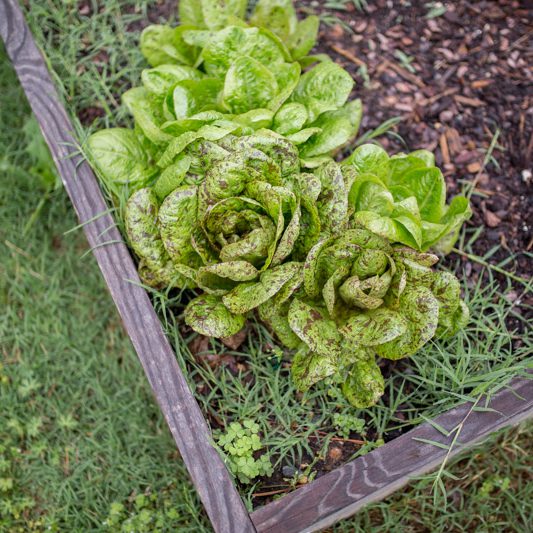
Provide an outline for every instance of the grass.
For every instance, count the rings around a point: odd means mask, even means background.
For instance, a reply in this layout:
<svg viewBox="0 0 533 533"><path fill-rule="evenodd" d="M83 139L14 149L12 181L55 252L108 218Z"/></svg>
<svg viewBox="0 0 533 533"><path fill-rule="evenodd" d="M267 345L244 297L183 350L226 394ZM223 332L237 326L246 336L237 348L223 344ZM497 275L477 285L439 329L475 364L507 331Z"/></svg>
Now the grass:
<svg viewBox="0 0 533 533"><path fill-rule="evenodd" d="M0 296L5 308L0 324L2 363L0 370L0 530L99 530L156 531L158 522L166 524L160 530L199 531L208 528L197 499L131 347L80 232L71 230L77 223L63 191L51 188L28 156L26 134L30 113L4 55L0 61L0 168L3 173L0 249L2 254ZM261 425L263 441L274 462L299 468L302 461L322 459L334 434L333 413L365 418L368 445L353 450L353 455L363 453L404 426L420 422L463 401L476 401L483 392L494 393L512 376L524 371L532 341L523 334L523 317L509 300L514 285L496 281L489 271L467 291L473 318L468 330L448 343L434 343L409 362L393 368L384 400L372 410L356 410L321 387L303 396L296 395L274 342L259 324L252 325L254 333L237 352L213 340L195 355L189 348L195 337L179 330L182 307L179 295L154 294L154 300L180 361L213 428L250 417ZM75 114L91 108L103 109L98 128L129 121L124 110L112 96L138 79L142 61L136 47L138 35L134 29L154 2L115 2L107 2L105 11L89 17L80 14L74 4L65 2L32 3L28 16L39 42L45 47L68 106ZM528 502L525 482L526 460L521 451L531 433L508 432L478 457L477 475L462 476L476 456L443 471L442 483L452 501L448 510L433 505L432 478L419 481L412 488L338 526L336 530L422 530L434 524L435 531L444 531L448 517L457 524L490 528L490 512L499 502L496 525L507 524L509 529L526 523L520 501ZM230 366L197 364L202 354L224 356L242 373L236 377ZM472 254L478 234L466 234L458 247ZM47 197L26 236L20 230L40 204ZM248 504L259 487L240 487ZM507 330L506 319L513 315L517 330ZM309 437L320 437L323 446L311 446ZM455 493L472 495L456 503ZM501 450L512 450L501 464ZM87 132L77 123L80 137ZM244 374L254 378L248 382L241 380ZM286 487L295 480L283 480Z"/></svg>

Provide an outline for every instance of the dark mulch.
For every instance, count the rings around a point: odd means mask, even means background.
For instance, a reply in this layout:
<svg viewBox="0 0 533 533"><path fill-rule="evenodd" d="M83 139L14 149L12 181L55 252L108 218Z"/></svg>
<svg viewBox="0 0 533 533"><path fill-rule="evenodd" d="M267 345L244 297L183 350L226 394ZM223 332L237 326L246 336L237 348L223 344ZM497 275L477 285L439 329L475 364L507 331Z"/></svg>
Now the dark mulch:
<svg viewBox="0 0 533 533"><path fill-rule="evenodd" d="M374 128L388 118L399 116L403 119L397 130L405 142L404 146L391 137L382 141L391 151L424 148L435 151L438 163L445 173L450 194L457 194L465 181L476 181L477 187L472 199L474 215L468 225L473 228L486 227L475 245L475 252L481 256L497 244L502 246L491 262L502 260L512 253L520 254L514 266L518 275L530 275L531 263L522 253L532 249L533 203L531 194L533 139L533 74L531 67L533 56L533 12L530 2L513 0L445 2L446 11L440 16L429 18L430 10L426 2L369 0L367 12L363 14L347 1L347 11L333 12L351 31L339 24L323 28L319 50L328 53L352 73L357 82L355 94L363 99L365 110L362 131ZM496 130L501 131L494 154L499 167L490 162L484 170L483 161ZM476 272L481 268L475 264L467 267ZM321 11L332 12L321 5Z"/></svg>

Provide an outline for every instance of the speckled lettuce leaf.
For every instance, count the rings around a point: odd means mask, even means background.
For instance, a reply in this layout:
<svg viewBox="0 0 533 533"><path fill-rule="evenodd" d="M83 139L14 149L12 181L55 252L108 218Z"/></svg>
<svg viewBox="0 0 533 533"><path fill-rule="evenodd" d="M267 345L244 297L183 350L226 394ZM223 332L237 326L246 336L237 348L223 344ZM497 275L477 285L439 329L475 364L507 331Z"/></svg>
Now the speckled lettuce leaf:
<svg viewBox="0 0 533 533"><path fill-rule="evenodd" d="M224 305L219 296L204 294L192 300L187 306L185 312L185 322L194 330L202 335L219 338L229 337L237 333L244 327L246 319L244 315L231 313Z"/></svg>
<svg viewBox="0 0 533 533"><path fill-rule="evenodd" d="M195 287L178 273L172 264L161 239L157 223L158 211L158 201L153 191L148 188L144 188L135 192L128 201L125 208L124 217L126 232L131 246L140 260L139 272L143 281L154 287L169 286L188 288Z"/></svg>
<svg viewBox="0 0 533 533"><path fill-rule="evenodd" d="M233 313L245 313L255 308L264 303L274 296L290 280L291 280L300 267L299 263L289 262L265 271L261 274L259 282L249 282L240 284L227 294L223 298L224 305Z"/></svg>
<svg viewBox="0 0 533 533"><path fill-rule="evenodd" d="M409 356L415 353L435 335L437 329L439 313L439 303L429 288L422 286L414 286L408 285L400 297L399 309L407 323L407 331L393 340L375 347L377 354L382 357L394 360Z"/></svg>
<svg viewBox="0 0 533 533"><path fill-rule="evenodd" d="M250 57L243 56L239 58L232 64L227 73L225 79L222 100L223 104L230 113L243 113L256 108L263 108L268 107L279 91L278 84L274 75L268 68L258 61Z"/></svg>
<svg viewBox="0 0 533 533"><path fill-rule="evenodd" d="M287 347L291 349L297 348L302 342L291 329L288 319L288 314L293 295L296 293L301 286L303 281L303 272L302 265L298 264L292 276L274 296L258 307L259 316L261 320L267 324L282 343Z"/></svg>
<svg viewBox="0 0 533 533"><path fill-rule="evenodd" d="M304 58L312 49L316 44L320 22L319 17L312 15L303 20L298 22L296 29L290 37L288 41L288 46L293 59L300 60Z"/></svg>
<svg viewBox="0 0 533 533"><path fill-rule="evenodd" d="M301 341L292 330L288 321L288 312L290 305L289 301L278 306L272 305L268 300L267 302L258 307L259 317L262 322L268 325L271 330L283 345L290 349L296 349L301 343Z"/></svg>
<svg viewBox="0 0 533 533"><path fill-rule="evenodd" d="M280 170L281 177L286 178L298 173L300 169L298 150L293 144L285 139L274 134L263 133L260 129L256 134L239 138L235 141L234 146L235 151L251 152L255 149L260 151L274 161ZM258 161L262 161L261 157Z"/></svg>
<svg viewBox="0 0 533 533"><path fill-rule="evenodd" d="M354 82L349 73L333 62L324 62L317 65L300 77L300 80L292 96L293 101L301 103L305 105L309 114L309 121L313 122L323 113L337 110L346 103L354 84Z"/></svg>
<svg viewBox="0 0 533 533"><path fill-rule="evenodd" d="M308 348L303 347L295 353L291 367L291 376L295 385L300 391L304 392L316 383L334 374L338 369L337 357L330 353L324 355L311 352Z"/></svg>
<svg viewBox="0 0 533 533"><path fill-rule="evenodd" d="M144 29L141 35L140 44L141 52L151 66L155 67L165 64L180 64L192 66L195 64L199 51L197 48L188 44L184 41L183 34L195 27L185 25L174 28L163 25L151 25Z"/></svg>
<svg viewBox="0 0 533 533"><path fill-rule="evenodd" d="M91 162L95 165L107 188L115 195L120 197L124 191L127 197L131 192L147 185L149 181L157 172L156 167L150 164L147 154L134 131L121 128L114 128L99 131L91 135L87 141L88 153Z"/></svg>
<svg viewBox="0 0 533 533"><path fill-rule="evenodd" d="M367 408L375 405L384 392L384 379L373 355L369 354L367 358L363 358L352 365L348 372L347 377L342 386L343 393L351 404L357 408Z"/></svg>
<svg viewBox="0 0 533 533"><path fill-rule="evenodd" d="M445 271L435 272L431 289L439 304L439 317L436 335L439 338L449 338L453 336L467 325L469 318L469 312L468 308L461 299L460 294L460 285L458 279L452 274Z"/></svg>
<svg viewBox="0 0 533 533"><path fill-rule="evenodd" d="M376 309L354 314L350 316L340 330L344 337L350 341L365 347L371 347L391 341L403 334L407 328L407 323L400 312L383 307Z"/></svg>
<svg viewBox="0 0 533 533"><path fill-rule="evenodd" d="M215 292L218 294L225 294L235 287L238 282L242 282L256 280L259 276L259 271L250 263L246 261L231 261L227 262L215 263L199 268L196 279L199 286L207 292Z"/></svg>
<svg viewBox="0 0 533 533"><path fill-rule="evenodd" d="M196 252L191 242L191 235L197 222L196 207L197 209L197 188L193 186L183 186L176 189L166 197L160 207L158 218L161 237L166 250L173 262L184 264L192 268L196 268L201 265L202 261Z"/></svg>
<svg viewBox="0 0 533 533"><path fill-rule="evenodd" d="M340 232L345 226L348 220L348 195L345 188L345 184L340 165L334 162L330 162L321 167L315 172L321 183L321 191L317 201L317 207L321 223L322 232L335 233Z"/></svg>
<svg viewBox="0 0 533 533"><path fill-rule="evenodd" d="M265 213L260 203L244 197L230 197L220 201L210 208L203 222L205 230L214 247L218 247L221 261L246 261L260 267L264 264L271 253L271 245L275 242L276 228L275 222Z"/></svg>
<svg viewBox="0 0 533 533"><path fill-rule="evenodd" d="M217 141L228 135L240 127L235 124L230 124L220 127L209 124L201 127L198 131L189 131L173 138L157 162L157 165L161 168L165 168L174 162L175 157L182 153L189 145L196 141L201 139L209 141Z"/></svg>
<svg viewBox="0 0 533 533"><path fill-rule="evenodd" d="M342 353L342 337L335 322L327 316L327 311L307 303L295 297L290 306L288 318L292 330L308 347L310 351L325 357L331 357L338 360Z"/></svg>

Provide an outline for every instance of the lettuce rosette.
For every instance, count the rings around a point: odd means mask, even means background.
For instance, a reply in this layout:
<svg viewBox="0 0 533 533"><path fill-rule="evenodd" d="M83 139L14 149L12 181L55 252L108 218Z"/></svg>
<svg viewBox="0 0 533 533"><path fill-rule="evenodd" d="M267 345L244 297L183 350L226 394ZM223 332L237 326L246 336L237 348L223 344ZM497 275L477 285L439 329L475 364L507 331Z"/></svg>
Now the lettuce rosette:
<svg viewBox="0 0 533 533"><path fill-rule="evenodd" d="M245 135L266 127L300 146L301 159L310 167L317 166L356 136L362 113L361 100L347 101L355 83L349 74L326 56L306 56L315 44L319 19L313 16L299 22L290 0L270 0L258 2L249 23L244 22L247 1L223 2L203 0L199 2L180 2L181 25L175 28L162 25L153 25L146 28L141 37L141 51L152 67L141 72L142 86L129 89L121 99L133 116L138 133L147 139L142 146L156 160L172 140L183 134L197 131L203 127L231 123Z"/></svg>
<svg viewBox="0 0 533 533"><path fill-rule="evenodd" d="M401 154L391 157L379 146L367 144L359 147L344 162L357 176L349 192L349 207L352 213L352 221L394 242L400 243L421 251L426 251L431 248L442 253L449 253L457 239L461 225L472 215L468 200L463 196L455 196L450 204L446 206L446 184L441 171L436 167L433 154L425 150L420 150L407 154Z"/></svg>
<svg viewBox="0 0 533 533"><path fill-rule="evenodd" d="M297 349L292 366L292 376L300 390L305 390L319 381L326 379L341 385L343 393L354 406L361 408L374 405L384 391L384 381L376 361L376 356L394 360L412 355L433 338L453 336L468 321L468 310L460 298L459 281L452 274L432 270L431 266L439 259L435 255L421 253L409 248L394 247L385 239L360 226L319 241L310 251L299 276L261 310L261 317L286 345Z"/></svg>
<svg viewBox="0 0 533 533"><path fill-rule="evenodd" d="M150 187L140 188L131 195L125 207L125 226L130 244L139 259L139 272L143 281L152 287L199 288L203 293L189 303L185 312L185 320L196 332L215 337L226 337L238 332L244 325L247 313L272 298L301 270L301 264L290 259L296 244L305 249L304 229L301 224L301 200L307 193L301 190L297 150L289 143L276 137L256 136L236 138L229 136L216 144L202 142L190 148L180 161L186 172L163 175ZM206 158L210 150L217 157ZM197 173L206 166L205 173Z"/></svg>

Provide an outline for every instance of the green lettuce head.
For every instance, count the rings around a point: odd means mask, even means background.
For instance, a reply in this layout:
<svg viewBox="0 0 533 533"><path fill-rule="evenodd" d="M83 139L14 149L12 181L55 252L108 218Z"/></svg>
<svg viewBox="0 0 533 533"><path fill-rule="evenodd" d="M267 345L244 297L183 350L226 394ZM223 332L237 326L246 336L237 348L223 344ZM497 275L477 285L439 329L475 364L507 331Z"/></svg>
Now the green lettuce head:
<svg viewBox="0 0 533 533"><path fill-rule="evenodd" d="M147 139L144 148L153 159L158 159L169 144L180 135L197 131L205 126L233 125L236 135L248 135L262 128L268 128L298 145L305 165L311 167L317 166L356 136L361 118L362 106L359 100L348 102L354 83L350 75L326 56L308 57L308 53L315 44L319 19L313 16L298 22L291 0L268 0L257 3L249 24L244 21L247 2L240 0L221 2L217 0L188 1L180 1L181 25L175 28L162 25L153 25L146 28L141 37L141 51L152 67L142 72L142 86L129 89L121 99L134 118L136 129ZM319 62L304 74L302 69Z"/></svg>
<svg viewBox="0 0 533 533"><path fill-rule="evenodd" d="M384 381L376 361L376 356L395 360L412 355L433 338L454 335L468 320L468 310L461 300L459 282L452 274L431 270L438 257L406 248L394 247L385 239L360 226L344 232L341 236L325 238L315 245L309 253L299 279L300 284L292 283L292 299L280 303L275 310L265 309L261 316L289 347L298 348L293 362L292 373L294 381L302 391L319 381L328 378L340 383L345 396L355 407L366 407L374 404L383 393Z"/></svg>
<svg viewBox="0 0 533 533"><path fill-rule="evenodd" d="M381 148L375 145L367 144L359 147L343 162L347 167L356 172L356 178L349 192L349 208L352 213L352 222L362 225L393 242L401 243L421 251L426 251L431 248L442 253L449 253L457 239L461 225L472 215L468 200L462 196L457 196L446 206L446 184L441 172L435 165L434 156L430 152L423 150L391 157Z"/></svg>

